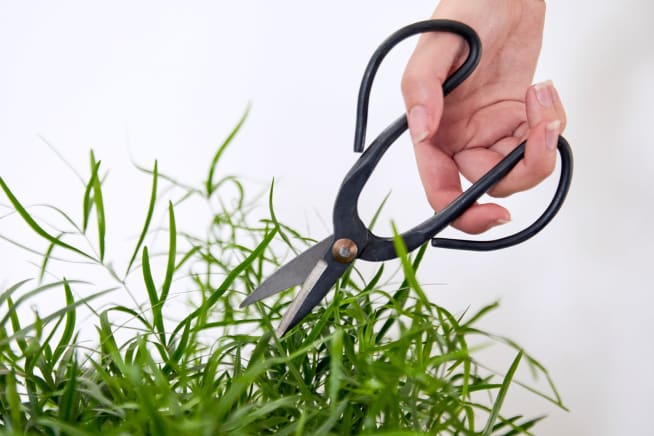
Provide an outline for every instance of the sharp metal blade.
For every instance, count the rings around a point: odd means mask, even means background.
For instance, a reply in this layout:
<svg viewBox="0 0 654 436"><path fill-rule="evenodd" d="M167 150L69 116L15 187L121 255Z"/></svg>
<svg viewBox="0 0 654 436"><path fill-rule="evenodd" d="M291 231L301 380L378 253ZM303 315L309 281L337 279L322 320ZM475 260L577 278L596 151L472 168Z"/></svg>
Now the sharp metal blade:
<svg viewBox="0 0 654 436"><path fill-rule="evenodd" d="M301 284L305 281L320 259L322 259L333 242L333 235L332 235L311 247L283 266L268 278L240 304L241 308L292 287Z"/></svg>
<svg viewBox="0 0 654 436"><path fill-rule="evenodd" d="M284 315L277 329L277 334L280 338L291 328L301 321L325 296L347 268L350 264L341 263L331 260L319 259L315 266L308 275L306 280L303 284L301 290Z"/></svg>

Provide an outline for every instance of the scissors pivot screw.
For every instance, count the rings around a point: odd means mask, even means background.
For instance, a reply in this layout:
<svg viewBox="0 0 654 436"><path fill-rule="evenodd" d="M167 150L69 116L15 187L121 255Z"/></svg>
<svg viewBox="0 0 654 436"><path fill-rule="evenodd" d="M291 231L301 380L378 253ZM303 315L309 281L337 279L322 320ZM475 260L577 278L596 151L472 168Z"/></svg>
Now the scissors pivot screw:
<svg viewBox="0 0 654 436"><path fill-rule="evenodd" d="M343 263L350 263L355 259L358 252L358 248L354 241L346 238L336 240L332 246L332 252L333 256L338 262Z"/></svg>

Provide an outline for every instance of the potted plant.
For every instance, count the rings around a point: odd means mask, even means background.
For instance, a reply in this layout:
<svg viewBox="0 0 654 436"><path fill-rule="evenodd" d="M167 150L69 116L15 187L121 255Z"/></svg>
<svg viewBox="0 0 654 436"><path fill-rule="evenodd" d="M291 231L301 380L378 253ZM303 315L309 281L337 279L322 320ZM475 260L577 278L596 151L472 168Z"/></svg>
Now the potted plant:
<svg viewBox="0 0 654 436"><path fill-rule="evenodd" d="M79 215L48 205L54 221L37 218L39 206L27 207L5 179L0 178L0 187L11 211L0 218L22 222L23 227L46 242L43 251L24 244L20 235L2 235L4 246L37 258L38 274L0 290L0 430L6 434L278 434L282 435L371 434L528 434L541 417L505 416L501 410L511 386L520 385L558 406L565 408L544 367L514 342L479 329L478 321L499 306L494 303L466 313L453 313L427 299L416 277L426 247L409 256L396 236L400 262L382 264L374 274L365 275L353 268L337 283L329 300L281 339L273 331L291 296L287 293L242 310L237 306L291 252L305 247L311 240L279 221L275 216L272 183L264 209L259 197L246 195L246 185L234 175L218 176L219 159L240 128L245 116L214 154L204 182L187 185L160 171L156 162L149 168L139 168L150 178L149 197L130 251L107 259L107 212L103 194L112 181L92 152ZM493 373L478 357L479 343L503 343L512 354L512 364L501 374ZM178 210L197 206L197 202L206 206L208 221L202 234L179 226ZM521 363L548 379L550 392L539 392L515 380L514 374ZM58 293L60 303L53 308L37 306L45 292Z"/></svg>

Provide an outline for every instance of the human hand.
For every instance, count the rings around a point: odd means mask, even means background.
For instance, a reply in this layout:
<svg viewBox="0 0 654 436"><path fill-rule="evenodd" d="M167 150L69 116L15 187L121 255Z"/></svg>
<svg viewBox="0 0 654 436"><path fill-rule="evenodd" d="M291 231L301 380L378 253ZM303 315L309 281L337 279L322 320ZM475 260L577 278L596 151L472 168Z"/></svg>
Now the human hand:
<svg viewBox="0 0 654 436"><path fill-rule="evenodd" d="M422 35L403 75L402 88L419 173L430 205L437 211L442 209L461 193L460 174L473 183L523 141L527 140L524 157L506 177L488 192L491 196L501 197L534 187L554 170L558 136L565 126L565 112L555 89L550 81L530 87L540 50L544 23L545 3L540 0L441 0L432 18L445 18L463 22L475 29L482 42L482 57L476 71L447 97L445 106L441 86L445 79L466 59L467 47L461 37L446 33L428 33ZM510 220L509 211L496 203L474 205L453 223L454 227L469 233L479 233Z"/></svg>

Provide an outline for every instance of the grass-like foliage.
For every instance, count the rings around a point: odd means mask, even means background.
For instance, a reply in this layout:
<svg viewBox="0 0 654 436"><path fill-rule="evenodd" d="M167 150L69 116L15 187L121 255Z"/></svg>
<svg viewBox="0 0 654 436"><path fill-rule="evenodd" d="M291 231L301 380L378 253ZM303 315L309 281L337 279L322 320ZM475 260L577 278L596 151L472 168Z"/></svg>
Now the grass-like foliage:
<svg viewBox="0 0 654 436"><path fill-rule="evenodd" d="M88 177L81 188L81 217L51 206L45 208L55 216L51 221L40 217L43 206L27 206L1 177L0 186L10 211L0 218L0 223L12 220L44 245L35 248L14 235L0 234L5 247L25 251L36 262L38 274L0 290L0 429L5 434L83 435L88 434L153 434L157 435L272 434L286 435L409 434L527 434L541 417L504 416L502 406L510 387L520 385L563 408L552 382L546 394L514 380L517 365L526 364L549 381L547 371L515 343L477 329L478 321L498 305L492 304L475 312L455 315L427 298L415 277L426 247L408 256L400 238L395 239L401 262L382 265L368 278L354 267L339 281L328 300L282 339L275 336L274 329L293 294L287 292L242 310L238 303L283 261L312 242L277 220L272 205L272 186L268 203L247 197L241 180L222 175L217 164L243 119L212 158L207 178L191 187L161 173L156 162L151 169L142 169L150 177L149 200L137 216L132 247L127 253L114 253L103 190L111 181L100 161L91 153ZM476 357L480 342L501 342L515 359L500 375L488 370ZM177 216L184 207L208 211L208 225L200 232L183 230ZM47 293L58 304L37 305Z"/></svg>

